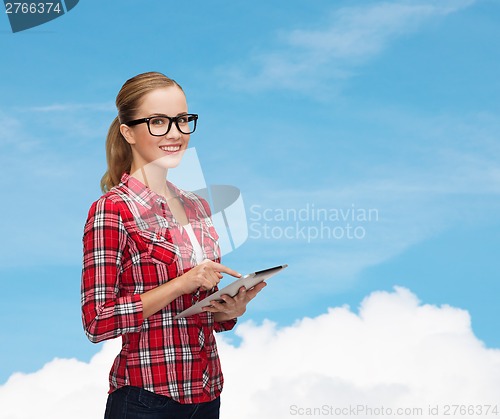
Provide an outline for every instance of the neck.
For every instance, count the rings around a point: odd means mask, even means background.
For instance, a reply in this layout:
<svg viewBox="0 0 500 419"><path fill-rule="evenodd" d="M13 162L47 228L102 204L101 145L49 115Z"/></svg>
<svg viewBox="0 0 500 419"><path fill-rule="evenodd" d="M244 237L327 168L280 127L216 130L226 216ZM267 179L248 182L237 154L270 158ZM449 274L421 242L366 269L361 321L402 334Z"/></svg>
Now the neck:
<svg viewBox="0 0 500 419"><path fill-rule="evenodd" d="M130 175L140 181L150 189L156 193L165 197L165 198L169 198L171 194L167 186L166 180L168 171L166 168L159 167L152 164L148 164L150 165L138 166L132 165L130 172Z"/></svg>

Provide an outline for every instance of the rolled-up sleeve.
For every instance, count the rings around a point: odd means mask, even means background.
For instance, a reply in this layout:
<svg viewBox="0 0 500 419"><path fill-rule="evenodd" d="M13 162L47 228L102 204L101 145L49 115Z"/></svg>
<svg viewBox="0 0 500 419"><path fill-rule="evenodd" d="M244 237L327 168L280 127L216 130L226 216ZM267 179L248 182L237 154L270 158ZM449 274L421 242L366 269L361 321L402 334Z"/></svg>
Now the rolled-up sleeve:
<svg viewBox="0 0 500 419"><path fill-rule="evenodd" d="M227 321L221 322L214 322L214 329L217 333L232 330L236 324L237 323L237 319L232 319Z"/></svg>
<svg viewBox="0 0 500 419"><path fill-rule="evenodd" d="M139 332L143 323L143 313L142 302L139 294L120 296L119 285L123 254L126 247L127 234L117 206L113 201L103 197L92 205L84 230L83 243L83 263L81 289L82 319L85 332L90 341L95 343L129 333Z"/></svg>

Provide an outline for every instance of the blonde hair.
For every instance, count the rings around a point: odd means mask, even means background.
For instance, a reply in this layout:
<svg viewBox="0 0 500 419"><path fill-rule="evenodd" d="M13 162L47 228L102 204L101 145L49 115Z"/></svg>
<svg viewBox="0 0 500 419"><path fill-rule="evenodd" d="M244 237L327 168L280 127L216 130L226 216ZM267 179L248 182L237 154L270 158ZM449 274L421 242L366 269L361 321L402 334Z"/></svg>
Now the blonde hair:
<svg viewBox="0 0 500 419"><path fill-rule="evenodd" d="M116 106L118 111L118 115L112 122L107 135L106 144L107 170L101 180L101 188L103 192L107 192L113 187L119 184L121 177L124 173L130 173L132 161L132 150L130 145L121 134L120 129L120 125L134 119L145 95L156 89L176 86L183 90L178 83L161 73L155 72L146 72L138 75L126 81L120 90L116 98Z"/></svg>

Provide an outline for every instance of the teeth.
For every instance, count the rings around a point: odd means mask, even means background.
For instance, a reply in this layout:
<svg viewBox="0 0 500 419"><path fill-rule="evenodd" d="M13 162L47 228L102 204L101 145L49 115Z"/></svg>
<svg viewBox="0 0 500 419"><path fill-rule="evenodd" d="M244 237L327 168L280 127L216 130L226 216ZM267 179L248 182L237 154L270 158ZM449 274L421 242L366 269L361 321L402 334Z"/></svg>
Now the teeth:
<svg viewBox="0 0 500 419"><path fill-rule="evenodd" d="M180 146L178 145L176 146L162 146L160 147L163 151L174 152L178 151L180 148Z"/></svg>

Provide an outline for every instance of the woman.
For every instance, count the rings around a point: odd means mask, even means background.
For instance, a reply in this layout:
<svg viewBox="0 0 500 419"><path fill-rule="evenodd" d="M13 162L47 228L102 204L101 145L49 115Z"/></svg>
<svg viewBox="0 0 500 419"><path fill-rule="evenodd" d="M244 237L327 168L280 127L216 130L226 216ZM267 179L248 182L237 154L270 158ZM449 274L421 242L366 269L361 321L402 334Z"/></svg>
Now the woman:
<svg viewBox="0 0 500 419"><path fill-rule="evenodd" d="M189 113L184 92L176 82L159 73L144 73L130 79L122 87L116 99L118 113L109 130L106 145L108 169L101 182L104 195L91 206L83 237L84 254L82 280L82 318L86 334L93 343L122 336L122 348L113 365L110 374L110 387L105 418L218 418L223 380L213 330L219 332L233 328L237 318L244 313L248 302L264 287L263 283L248 291L243 288L234 298L223 296L224 302L214 302L201 314L176 320L172 317L216 289L223 272L238 278L239 273L221 264L216 233L210 219L210 210L207 202L192 193L182 191L166 180L168 169L178 165L196 127L198 115Z"/></svg>

